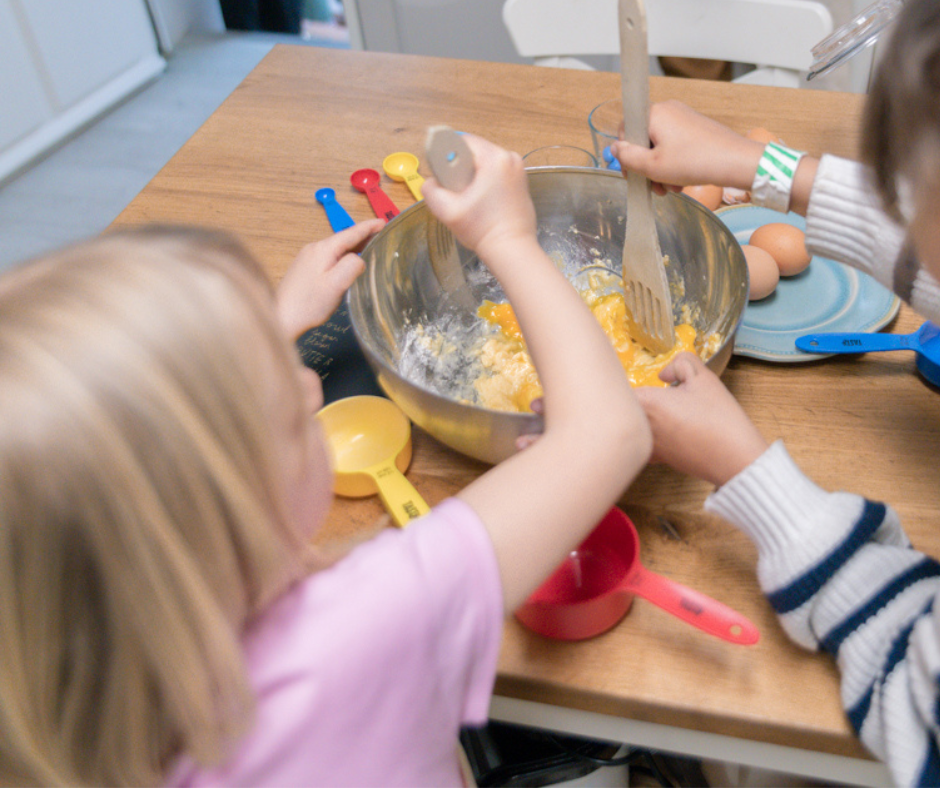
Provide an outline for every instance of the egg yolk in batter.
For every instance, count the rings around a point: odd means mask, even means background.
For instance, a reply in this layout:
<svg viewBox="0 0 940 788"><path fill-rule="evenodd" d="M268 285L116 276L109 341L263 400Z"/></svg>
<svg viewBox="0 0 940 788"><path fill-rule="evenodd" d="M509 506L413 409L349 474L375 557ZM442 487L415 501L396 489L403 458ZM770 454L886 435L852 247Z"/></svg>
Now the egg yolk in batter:
<svg viewBox="0 0 940 788"><path fill-rule="evenodd" d="M478 311L480 317L499 328L484 344L480 354L481 363L489 374L477 381L476 388L484 406L502 410L529 411L532 400L542 395L542 389L530 357L526 351L524 339L511 304L485 301ZM676 342L672 350L654 356L631 337L629 316L623 294L618 292L599 295L587 290L581 294L611 342L633 386L667 386L659 377L659 372L679 353L686 351L695 352L696 331L690 324L682 324L676 327Z"/></svg>

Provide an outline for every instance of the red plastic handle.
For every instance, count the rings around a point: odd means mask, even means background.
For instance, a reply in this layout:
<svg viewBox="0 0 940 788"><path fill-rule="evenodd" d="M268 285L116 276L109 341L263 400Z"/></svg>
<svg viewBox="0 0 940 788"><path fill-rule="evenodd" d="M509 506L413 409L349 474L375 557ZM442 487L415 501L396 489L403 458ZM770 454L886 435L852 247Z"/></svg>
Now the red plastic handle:
<svg viewBox="0 0 940 788"><path fill-rule="evenodd" d="M377 217L382 218L388 221L401 213L384 191L378 186L370 186L365 191L367 197Z"/></svg>
<svg viewBox="0 0 940 788"><path fill-rule="evenodd" d="M619 586L645 599L682 620L710 634L739 645L754 645L760 638L758 628L747 618L733 609L704 594L638 565Z"/></svg>

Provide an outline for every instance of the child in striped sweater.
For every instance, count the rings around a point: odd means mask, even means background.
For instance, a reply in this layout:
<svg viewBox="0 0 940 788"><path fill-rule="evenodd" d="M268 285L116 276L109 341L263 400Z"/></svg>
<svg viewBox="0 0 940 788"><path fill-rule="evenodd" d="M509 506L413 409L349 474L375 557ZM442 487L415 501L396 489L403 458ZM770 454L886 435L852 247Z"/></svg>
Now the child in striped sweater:
<svg viewBox="0 0 940 788"><path fill-rule="evenodd" d="M685 353L662 373L672 388L637 390L654 432L654 458L718 486L705 505L747 533L759 547L759 582L791 638L808 649L823 649L836 656L842 675L842 699L850 721L867 747L888 765L896 784L940 785L940 686L940 564L912 548L892 508L856 495L825 492L802 473L779 441L769 446L723 384L696 357ZM806 215L806 247L815 254L844 262L878 279L928 319L940 322L940 5L936 0L908 0L897 20L878 69L865 112L862 147L868 166L826 155L819 160L749 140L677 103L654 106L650 124L651 150L619 142L612 147L624 170L638 170L654 181L659 192L704 182L751 190L753 202Z"/></svg>

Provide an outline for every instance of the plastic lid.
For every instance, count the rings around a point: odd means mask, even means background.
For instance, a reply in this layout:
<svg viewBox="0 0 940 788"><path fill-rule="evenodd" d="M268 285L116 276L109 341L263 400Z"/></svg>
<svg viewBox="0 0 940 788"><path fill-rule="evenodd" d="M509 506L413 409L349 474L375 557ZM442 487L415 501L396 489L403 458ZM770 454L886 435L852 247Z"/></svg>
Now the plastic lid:
<svg viewBox="0 0 940 788"><path fill-rule="evenodd" d="M810 67L807 79L824 74L839 66L859 52L875 43L883 29L891 23L902 7L904 0L878 0L860 13L853 19L833 32L830 36L818 43L812 50L814 61Z"/></svg>

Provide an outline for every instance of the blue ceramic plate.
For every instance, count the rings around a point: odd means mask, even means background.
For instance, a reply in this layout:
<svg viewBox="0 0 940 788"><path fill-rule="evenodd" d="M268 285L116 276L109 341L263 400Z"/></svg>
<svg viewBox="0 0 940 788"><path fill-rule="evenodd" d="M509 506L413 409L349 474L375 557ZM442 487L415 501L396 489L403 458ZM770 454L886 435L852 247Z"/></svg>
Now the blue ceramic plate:
<svg viewBox="0 0 940 788"><path fill-rule="evenodd" d="M774 293L765 299L747 304L735 341L734 353L780 363L797 363L823 358L823 354L806 353L796 348L794 339L806 333L876 331L891 321L899 309L900 301L896 296L869 276L837 262L814 256L809 266L802 274L781 279ZM783 222L805 230L805 219L794 212L784 215L766 208L749 205L722 208L716 213L742 245L748 242L752 232L762 225L774 222Z"/></svg>

